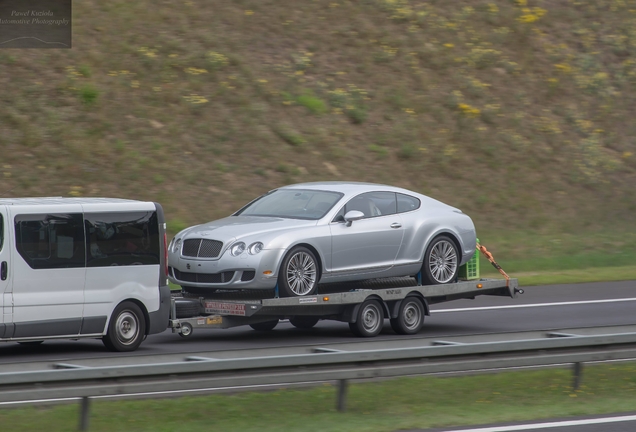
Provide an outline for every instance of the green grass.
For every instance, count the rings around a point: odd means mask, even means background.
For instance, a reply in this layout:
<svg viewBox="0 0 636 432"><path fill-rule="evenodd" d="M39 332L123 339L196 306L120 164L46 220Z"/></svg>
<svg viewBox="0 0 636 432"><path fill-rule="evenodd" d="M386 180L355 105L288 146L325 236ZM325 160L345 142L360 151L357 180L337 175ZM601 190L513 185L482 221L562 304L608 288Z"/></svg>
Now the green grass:
<svg viewBox="0 0 636 432"><path fill-rule="evenodd" d="M260 432L288 430L303 432L315 431L378 432L435 427L444 427L624 412L632 411L636 401L636 366L631 364L591 366L584 368L582 386L577 392L571 389L571 371L564 369L551 369L539 371L513 372L449 378L422 377L398 379L374 383L351 384L349 390L346 413L338 413L335 409L336 388L330 384L308 389L285 389L273 391L138 401L93 401L91 408L90 431L137 431L170 432L199 430L256 431ZM78 404L61 406L8 409L0 410L0 421L6 430L35 431L74 431L78 421Z"/></svg>

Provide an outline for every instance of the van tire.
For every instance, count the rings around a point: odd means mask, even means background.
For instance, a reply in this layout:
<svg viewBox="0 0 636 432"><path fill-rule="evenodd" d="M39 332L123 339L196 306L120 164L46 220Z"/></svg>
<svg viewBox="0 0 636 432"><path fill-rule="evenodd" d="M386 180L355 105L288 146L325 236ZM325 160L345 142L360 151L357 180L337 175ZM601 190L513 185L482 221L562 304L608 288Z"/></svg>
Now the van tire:
<svg viewBox="0 0 636 432"><path fill-rule="evenodd" d="M113 312L108 327L108 333L101 339L109 351L128 352L136 350L144 339L146 328L146 324L143 312L137 304L129 301L126 301L119 304Z"/></svg>

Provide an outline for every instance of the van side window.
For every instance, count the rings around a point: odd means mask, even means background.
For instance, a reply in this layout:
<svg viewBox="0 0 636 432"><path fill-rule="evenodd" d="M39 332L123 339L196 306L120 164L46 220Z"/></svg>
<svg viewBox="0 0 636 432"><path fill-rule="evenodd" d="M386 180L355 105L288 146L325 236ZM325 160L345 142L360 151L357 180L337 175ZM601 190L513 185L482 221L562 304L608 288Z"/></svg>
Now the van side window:
<svg viewBox="0 0 636 432"><path fill-rule="evenodd" d="M87 261L87 267L93 267L160 264L160 252L158 218L156 212L122 212L120 213L86 213L85 218Z"/></svg>
<svg viewBox="0 0 636 432"><path fill-rule="evenodd" d="M28 214L15 216L16 244L18 252L31 268L36 269L66 268L85 267L85 249L83 219L82 214L43 214L37 215Z"/></svg>

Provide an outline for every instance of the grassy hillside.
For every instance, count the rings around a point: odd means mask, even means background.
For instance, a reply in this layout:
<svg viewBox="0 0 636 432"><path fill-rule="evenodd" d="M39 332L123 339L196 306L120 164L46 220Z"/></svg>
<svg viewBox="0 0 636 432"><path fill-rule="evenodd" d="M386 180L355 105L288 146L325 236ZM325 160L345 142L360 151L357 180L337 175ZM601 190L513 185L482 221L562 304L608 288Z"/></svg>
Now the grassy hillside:
<svg viewBox="0 0 636 432"><path fill-rule="evenodd" d="M416 190L463 209L474 218L483 241L494 251L509 257L610 253L609 264L625 264L635 256L636 162L636 1L630 0L453 0L332 0L108 1L74 2L73 50L0 50L0 192L6 196L62 195L113 196L155 200L163 203L172 230L229 214L244 202L272 188L292 182L340 179L389 183Z"/></svg>

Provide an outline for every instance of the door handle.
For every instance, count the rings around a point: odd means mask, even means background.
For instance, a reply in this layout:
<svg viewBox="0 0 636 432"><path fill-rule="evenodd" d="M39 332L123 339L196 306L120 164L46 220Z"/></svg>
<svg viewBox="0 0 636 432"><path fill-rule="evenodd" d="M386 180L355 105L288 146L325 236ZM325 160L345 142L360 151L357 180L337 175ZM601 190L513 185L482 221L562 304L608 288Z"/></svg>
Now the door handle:
<svg viewBox="0 0 636 432"><path fill-rule="evenodd" d="M0 265L0 279L4 281L5 280L7 279L8 275L8 265L6 261L3 261Z"/></svg>
<svg viewBox="0 0 636 432"><path fill-rule="evenodd" d="M400 228L401 228L402 225L400 223L396 222L395 222L391 224L390 227L395 229Z"/></svg>

